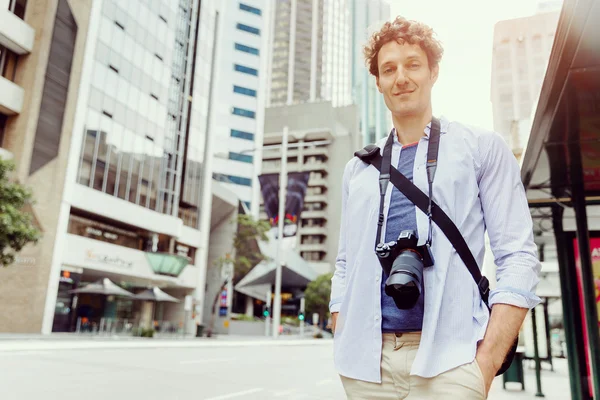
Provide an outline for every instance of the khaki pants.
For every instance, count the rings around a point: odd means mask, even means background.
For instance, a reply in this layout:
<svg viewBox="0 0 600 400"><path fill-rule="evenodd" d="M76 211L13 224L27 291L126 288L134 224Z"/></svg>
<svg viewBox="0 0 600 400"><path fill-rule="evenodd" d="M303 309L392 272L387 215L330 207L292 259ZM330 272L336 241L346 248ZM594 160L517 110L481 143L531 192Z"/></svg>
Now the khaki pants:
<svg viewBox="0 0 600 400"><path fill-rule="evenodd" d="M406 400L436 399L482 400L486 398L483 375L476 361L463 365L432 378L424 378L410 375L410 370L419 345L421 333L407 333L405 334L383 334L382 359L381 364L382 384L374 383L340 377L348 399L389 400L408 399Z"/></svg>

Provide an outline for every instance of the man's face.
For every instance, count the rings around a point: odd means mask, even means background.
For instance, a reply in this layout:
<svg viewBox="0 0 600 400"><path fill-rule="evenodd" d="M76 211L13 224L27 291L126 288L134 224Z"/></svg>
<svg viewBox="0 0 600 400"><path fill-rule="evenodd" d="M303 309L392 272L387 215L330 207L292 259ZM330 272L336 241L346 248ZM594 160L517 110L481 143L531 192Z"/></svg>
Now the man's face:
<svg viewBox="0 0 600 400"><path fill-rule="evenodd" d="M378 64L379 76L377 80L378 90L383 94L386 105L395 117L405 117L417 115L426 112L431 103L431 90L438 77L438 66L430 68L428 62L427 55L419 45L406 44L399 44L395 40L383 45L378 54Z"/></svg>

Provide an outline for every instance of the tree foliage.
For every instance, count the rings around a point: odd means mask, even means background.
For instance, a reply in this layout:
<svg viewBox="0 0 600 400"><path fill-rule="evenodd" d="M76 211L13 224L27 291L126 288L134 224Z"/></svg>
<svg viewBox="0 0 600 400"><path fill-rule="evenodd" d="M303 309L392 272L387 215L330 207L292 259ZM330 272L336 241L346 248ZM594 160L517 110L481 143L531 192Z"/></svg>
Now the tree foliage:
<svg viewBox="0 0 600 400"><path fill-rule="evenodd" d="M15 164L11 161L0 159L0 266L7 266L11 264L15 261L16 254L22 250L25 245L37 242L41 234L32 222L32 216L23 210L24 207L32 202L32 192L18 183L10 180L9 175L15 168Z"/></svg>
<svg viewBox="0 0 600 400"><path fill-rule="evenodd" d="M219 271L218 275L220 280L220 271L227 263L233 263L233 277L228 277L232 279L235 286L252 268L265 259L265 257L258 248L257 241L268 241L267 233L270 228L270 224L266 221L257 221L250 215L242 214L238 214L237 219L231 222L237 222L237 229L233 239L233 247L232 252L215 260L214 265ZM206 336L211 337L216 317L219 295L226 286L229 280L224 280L220 282L220 288L217 292L213 300L211 308L211 316ZM234 254L232 259L230 253Z"/></svg>
<svg viewBox="0 0 600 400"><path fill-rule="evenodd" d="M326 318L328 313L331 289L331 281L333 274L331 273L321 275L314 281L309 283L305 291L306 310L309 314L314 313L318 313L322 319Z"/></svg>
<svg viewBox="0 0 600 400"><path fill-rule="evenodd" d="M265 257L260 251L257 245L257 241L268 241L267 233L270 228L270 224L266 221L257 221L250 215L242 214L238 214L237 219L237 229L233 241L233 258L227 255L216 260L215 264L220 267L229 262L233 263L234 274L233 281L236 285L252 268L265 259Z"/></svg>

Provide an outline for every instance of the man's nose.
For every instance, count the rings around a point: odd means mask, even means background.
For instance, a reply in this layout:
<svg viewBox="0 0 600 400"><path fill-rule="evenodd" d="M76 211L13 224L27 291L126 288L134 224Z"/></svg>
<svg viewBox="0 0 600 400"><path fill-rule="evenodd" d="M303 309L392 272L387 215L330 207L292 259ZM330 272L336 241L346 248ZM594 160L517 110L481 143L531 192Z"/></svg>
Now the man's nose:
<svg viewBox="0 0 600 400"><path fill-rule="evenodd" d="M405 86L408 81L404 71L403 68L398 68L397 71L396 82L394 83L398 86Z"/></svg>

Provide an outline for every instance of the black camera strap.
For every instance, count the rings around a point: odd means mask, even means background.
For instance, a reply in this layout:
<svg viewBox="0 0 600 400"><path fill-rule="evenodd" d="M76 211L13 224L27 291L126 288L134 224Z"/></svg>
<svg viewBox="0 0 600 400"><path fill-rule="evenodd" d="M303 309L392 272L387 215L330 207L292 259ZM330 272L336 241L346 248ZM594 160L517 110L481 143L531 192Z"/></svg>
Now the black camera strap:
<svg viewBox="0 0 600 400"><path fill-rule="evenodd" d="M370 164L380 171L380 177L379 181L381 198L377 235L377 241L380 241L383 221L385 217L383 212L385 192L390 181L401 192L422 211L430 217L430 225L428 243L431 239L431 221L435 222L452 244L466 266L476 283L484 303L488 306L489 288L489 281L482 274L476 261L463 237L457 227L447 215L432 199L432 185L435 174L439 144L440 127L439 120L433 118L428 147L427 174L429 186L429 197L424 193L406 177L391 165L391 152L396 131L392 131L387 141L382 156L377 146L368 146L364 149L355 153L357 157Z"/></svg>
<svg viewBox="0 0 600 400"><path fill-rule="evenodd" d="M425 211L429 219L429 229L428 238L426 244L430 247L432 239L432 187L436 171L439 146L440 130L440 122L437 118L432 117L429 139L426 168L429 188L429 199L427 207ZM380 191L380 203L377 234L375 246L385 241L382 237L382 228L385 217L384 210L385 197L388 185L390 181L391 165L391 157L394 140L396 133L394 128L389 136L384 148L380 171L379 183ZM412 201L407 195L406 197Z"/></svg>

